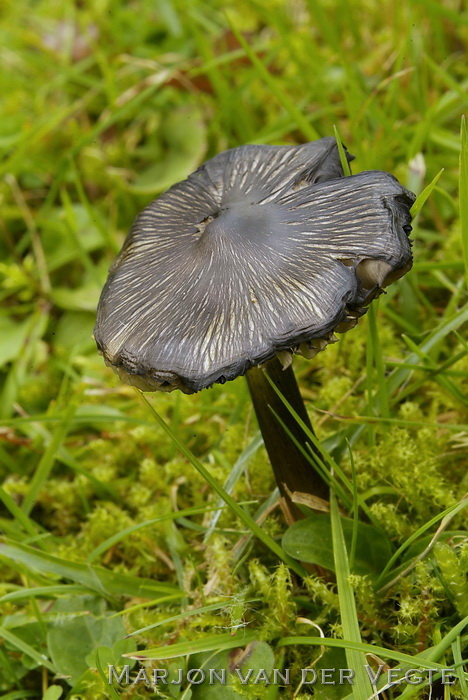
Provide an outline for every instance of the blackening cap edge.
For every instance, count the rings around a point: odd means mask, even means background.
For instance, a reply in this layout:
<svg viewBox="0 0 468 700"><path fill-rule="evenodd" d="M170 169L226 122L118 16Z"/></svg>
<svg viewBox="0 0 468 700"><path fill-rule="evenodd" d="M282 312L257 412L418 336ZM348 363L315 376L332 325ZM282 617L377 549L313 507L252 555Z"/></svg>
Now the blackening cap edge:
<svg viewBox="0 0 468 700"><path fill-rule="evenodd" d="M333 330L342 332L353 326L372 298L411 267L410 233L410 209L415 197L386 172L370 171L344 178L335 139L327 138L300 146L244 146L221 153L151 203L139 214L110 273L100 298L95 334L99 350L121 379L144 390L171 390L178 388L189 394L219 382L231 380L277 354L287 364L293 351L310 357L334 340Z"/></svg>

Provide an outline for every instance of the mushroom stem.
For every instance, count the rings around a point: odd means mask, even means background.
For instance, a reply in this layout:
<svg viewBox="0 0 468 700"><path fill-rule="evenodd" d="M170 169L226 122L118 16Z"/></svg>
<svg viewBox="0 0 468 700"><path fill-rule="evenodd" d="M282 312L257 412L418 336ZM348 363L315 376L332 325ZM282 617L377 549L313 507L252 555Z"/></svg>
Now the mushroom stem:
<svg viewBox="0 0 468 700"><path fill-rule="evenodd" d="M307 443L311 443L305 432L289 411L268 380L267 375L283 396L311 431L313 430L291 366L283 370L280 361L275 357L260 367L253 367L247 372L246 376L257 418L267 452L282 496L293 521L304 517L301 511L291 499L290 493L296 491L310 494L328 501L328 486L277 420L272 411L274 411L298 442L308 451Z"/></svg>

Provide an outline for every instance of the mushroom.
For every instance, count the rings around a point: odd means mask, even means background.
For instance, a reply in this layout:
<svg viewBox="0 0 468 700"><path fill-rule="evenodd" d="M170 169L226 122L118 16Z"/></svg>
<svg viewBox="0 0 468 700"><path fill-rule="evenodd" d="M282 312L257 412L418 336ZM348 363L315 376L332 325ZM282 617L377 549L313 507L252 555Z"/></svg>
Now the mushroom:
<svg viewBox="0 0 468 700"><path fill-rule="evenodd" d="M156 199L139 214L108 277L99 302L95 332L96 343L105 360L124 381L146 391L179 389L187 395L246 374L257 417L280 489L293 519L301 515L288 494L298 490L326 498L326 485L272 417L270 405L300 443L305 444L305 434L264 377L267 373L310 429L310 423L290 365L294 354L312 357L336 340L335 331L341 333L353 327L372 299L379 295L383 288L409 271L412 261L409 237L413 196L391 175L381 171L368 171L344 178L335 138L325 138L298 146L245 145L219 154Z"/></svg>

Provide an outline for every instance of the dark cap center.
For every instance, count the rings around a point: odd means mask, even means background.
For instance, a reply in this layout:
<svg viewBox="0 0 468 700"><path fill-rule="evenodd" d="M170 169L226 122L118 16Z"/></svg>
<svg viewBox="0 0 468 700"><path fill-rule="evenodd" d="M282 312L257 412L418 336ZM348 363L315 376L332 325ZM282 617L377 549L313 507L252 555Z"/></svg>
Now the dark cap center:
<svg viewBox="0 0 468 700"><path fill-rule="evenodd" d="M207 241L225 241L233 244L237 242L245 244L252 243L259 243L273 247L280 234L283 218L279 207L271 203L262 205L239 202L235 202L220 211L219 215L213 218L207 222L202 237Z"/></svg>

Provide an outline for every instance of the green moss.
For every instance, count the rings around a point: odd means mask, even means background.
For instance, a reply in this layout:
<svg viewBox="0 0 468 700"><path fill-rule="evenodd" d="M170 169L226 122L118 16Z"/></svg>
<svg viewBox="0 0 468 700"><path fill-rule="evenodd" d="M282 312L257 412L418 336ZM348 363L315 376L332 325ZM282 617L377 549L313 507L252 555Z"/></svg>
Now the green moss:
<svg viewBox="0 0 468 700"><path fill-rule="evenodd" d="M395 489L395 494L405 502L398 507L419 519L429 520L435 509L442 510L455 503L455 497L450 484L446 479L437 457L441 445L429 429L421 429L416 432L399 428L395 428L379 436L377 446L366 453L358 451L354 455L360 488L365 489L380 482ZM381 507L376 506L376 514Z"/></svg>
<svg viewBox="0 0 468 700"><path fill-rule="evenodd" d="M305 588L311 596L311 600L324 607L321 619L326 619L327 614L331 611L339 611L339 601L337 595L333 589L333 585L325 582L319 578L314 576L309 576L304 579Z"/></svg>
<svg viewBox="0 0 468 700"><path fill-rule="evenodd" d="M412 534L414 526L405 514L403 514L396 504L381 502L376 502L371 504L370 509L371 512L381 526L388 534L392 538L398 538L399 541L403 541Z"/></svg>
<svg viewBox="0 0 468 700"><path fill-rule="evenodd" d="M456 609L462 617L468 616L468 568L466 560L463 556L457 557L457 549L452 549L448 544L439 542L434 547L434 555L445 585L448 588L451 599Z"/></svg>
<svg viewBox="0 0 468 700"><path fill-rule="evenodd" d="M392 635L397 643L409 649L425 648L436 633L440 616L441 601L443 593L437 578L425 562L419 562L408 579L403 579L400 588L400 592L397 598L397 605L394 616L395 620L392 630Z"/></svg>
<svg viewBox="0 0 468 700"><path fill-rule="evenodd" d="M263 599L266 607L263 613L265 617L262 632L263 638L268 639L281 635L286 635L291 628L291 623L296 614L296 607L292 597L292 584L289 571L282 563L278 566L273 574L269 574L268 570L257 561L253 560L249 564L249 571L254 593L259 593Z"/></svg>
<svg viewBox="0 0 468 700"><path fill-rule="evenodd" d="M206 578L208 590L218 596L230 596L234 594L237 582L232 573L232 561L230 548L228 540L222 536L215 534L210 537L206 547L205 559L206 565Z"/></svg>

